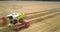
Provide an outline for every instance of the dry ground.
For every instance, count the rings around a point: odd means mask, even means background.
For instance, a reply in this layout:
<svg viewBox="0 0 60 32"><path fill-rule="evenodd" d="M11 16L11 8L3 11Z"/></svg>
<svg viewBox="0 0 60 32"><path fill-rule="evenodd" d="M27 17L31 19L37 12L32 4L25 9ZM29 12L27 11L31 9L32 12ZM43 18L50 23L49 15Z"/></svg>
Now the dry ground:
<svg viewBox="0 0 60 32"><path fill-rule="evenodd" d="M51 11L50 9L52 9L52 12L54 10L58 11L59 10L60 12L60 2L0 2L0 17L7 15L7 14L15 12L20 13L24 13L30 15L29 12L30 13L36 12L40 11L38 12L43 11L48 11L46 10ZM19 31L14 31L8 28L8 27L2 30L1 28L0 32L8 32L8 31L11 32L60 32L59 29L60 31L60 24L59 26L60 22L59 18L60 20L60 14L57 14L57 15L46 18L44 18L41 22L40 18L36 20L36 23L32 24L31 25L29 28L23 29ZM32 19L39 17L40 16L41 16L39 13L37 17L36 16L35 14L35 18L33 15L34 18ZM41 14L43 15L45 14ZM48 13L47 14L48 16ZM32 16L30 16L30 17L31 17ZM30 18L29 17L29 19L30 19ZM1 22L1 21L0 20L0 22ZM11 28L11 27L10 26L10 28ZM7 31L5 31L5 30L6 30Z"/></svg>

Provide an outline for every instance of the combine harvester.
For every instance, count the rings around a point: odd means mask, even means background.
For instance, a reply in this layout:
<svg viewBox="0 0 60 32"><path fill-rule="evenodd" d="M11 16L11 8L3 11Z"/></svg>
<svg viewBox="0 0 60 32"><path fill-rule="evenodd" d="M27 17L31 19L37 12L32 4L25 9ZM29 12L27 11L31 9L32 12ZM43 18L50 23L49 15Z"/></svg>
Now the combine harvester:
<svg viewBox="0 0 60 32"><path fill-rule="evenodd" d="M13 27L14 30L19 30L23 28L29 27L30 25L30 23L26 21L24 21L23 17L24 19L25 15L23 13L19 15L15 13L11 13L13 14L10 14L6 17L2 17L2 18L4 25L5 26L9 26Z"/></svg>

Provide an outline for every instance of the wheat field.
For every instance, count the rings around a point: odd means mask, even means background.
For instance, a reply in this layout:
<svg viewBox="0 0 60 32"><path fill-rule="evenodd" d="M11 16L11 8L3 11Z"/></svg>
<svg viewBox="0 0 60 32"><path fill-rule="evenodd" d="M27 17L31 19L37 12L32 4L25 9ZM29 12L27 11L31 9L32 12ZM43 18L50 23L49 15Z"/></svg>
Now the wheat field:
<svg viewBox="0 0 60 32"><path fill-rule="evenodd" d="M27 28L23 29L19 31L15 31L11 29L14 27L7 27L3 28L3 26L1 26L2 23L1 18L0 20L0 32L60 32L60 2L35 2L31 1L33 2L28 1L30 2L24 1L14 1L16 2L12 1L13 2L9 1L10 2L6 1L1 1L0 3L0 19L3 15L4 16L5 16L9 14L14 12L19 13L25 13L26 14L26 18L24 18L25 20L30 22L30 26Z"/></svg>

